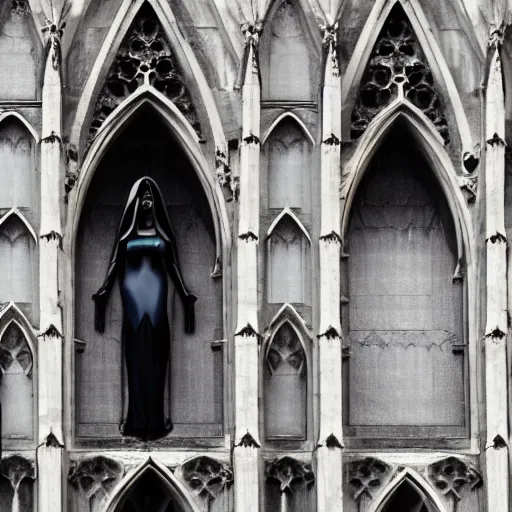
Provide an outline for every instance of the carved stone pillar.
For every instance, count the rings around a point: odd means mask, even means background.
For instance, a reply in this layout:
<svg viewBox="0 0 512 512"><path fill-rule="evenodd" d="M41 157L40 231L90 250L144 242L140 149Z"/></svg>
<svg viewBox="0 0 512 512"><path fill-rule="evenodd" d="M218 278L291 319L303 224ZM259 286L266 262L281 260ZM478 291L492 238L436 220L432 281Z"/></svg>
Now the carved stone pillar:
<svg viewBox="0 0 512 512"><path fill-rule="evenodd" d="M244 83L242 89L243 116L242 123L242 141L240 151L240 176L239 221L237 244L237 290L238 294L237 325L235 336L235 436L234 463L235 491L235 511L240 512L257 512L259 501L259 451L260 447L258 429L258 377L259 369L258 346L259 341L257 313L258 304L257 283L259 216L260 104L260 92L259 71L256 50L260 29L250 26L245 26L246 46Z"/></svg>
<svg viewBox="0 0 512 512"><path fill-rule="evenodd" d="M498 41L492 46L492 57L489 72L486 96L486 140L485 184L487 271L487 313L485 333L485 376L487 437L485 447L486 468L487 510L495 512L507 512L509 505L509 457L508 436L507 349L506 345L508 328L507 315L507 264L506 260L507 244L504 220L505 152L505 110L502 69Z"/></svg>
<svg viewBox="0 0 512 512"><path fill-rule="evenodd" d="M339 232L340 220L340 200L339 196L341 176L340 171L341 99L341 84L336 51L336 25L324 29L324 44L327 54L325 61L322 114L321 177L321 234L319 242L320 274L320 327L318 336L319 360L320 431L317 454L317 480L318 512L341 511L343 507L342 498L342 379L341 370L342 364L340 310L340 269L341 237Z"/></svg>
<svg viewBox="0 0 512 512"><path fill-rule="evenodd" d="M39 360L39 409L38 490L39 510L49 510L56 512L62 511L62 463L63 431L62 360L63 356L62 317L59 297L58 260L62 245L60 203L62 194L61 185L61 110L62 106L60 69L61 63L61 53L60 40L62 35L63 19L58 19L54 12L54 18L43 30L46 35L46 57L42 98L41 182L41 224L39 253L40 257L40 338L38 354Z"/></svg>

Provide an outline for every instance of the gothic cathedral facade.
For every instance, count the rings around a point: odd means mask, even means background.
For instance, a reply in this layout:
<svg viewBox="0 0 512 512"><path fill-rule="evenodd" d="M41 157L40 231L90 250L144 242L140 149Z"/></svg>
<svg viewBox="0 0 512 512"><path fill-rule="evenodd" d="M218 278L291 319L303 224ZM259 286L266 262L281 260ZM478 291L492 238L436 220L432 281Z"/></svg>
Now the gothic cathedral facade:
<svg viewBox="0 0 512 512"><path fill-rule="evenodd" d="M512 27L512 0L1 0L0 5L0 387L1 422L0 508L1 512L504 512L512 510L510 426L512 418L512 250Z"/></svg>

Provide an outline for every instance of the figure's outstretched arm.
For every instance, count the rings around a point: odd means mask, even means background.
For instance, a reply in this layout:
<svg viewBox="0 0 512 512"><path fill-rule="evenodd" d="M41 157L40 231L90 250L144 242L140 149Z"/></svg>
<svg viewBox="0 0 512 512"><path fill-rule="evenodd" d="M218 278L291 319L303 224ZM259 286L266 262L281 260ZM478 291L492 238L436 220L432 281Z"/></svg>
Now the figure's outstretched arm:
<svg viewBox="0 0 512 512"><path fill-rule="evenodd" d="M117 268L116 260L111 262L111 263L107 272L107 275L103 284L99 289L92 297L95 303L95 328L98 332L103 333L105 328L105 324L106 308L111 290L115 281Z"/></svg>
<svg viewBox="0 0 512 512"><path fill-rule="evenodd" d="M185 312L185 333L193 333L195 329L195 307L194 305L197 300L197 297L188 291L185 285L173 251L168 247L167 254L167 265L168 271L179 294L183 304Z"/></svg>

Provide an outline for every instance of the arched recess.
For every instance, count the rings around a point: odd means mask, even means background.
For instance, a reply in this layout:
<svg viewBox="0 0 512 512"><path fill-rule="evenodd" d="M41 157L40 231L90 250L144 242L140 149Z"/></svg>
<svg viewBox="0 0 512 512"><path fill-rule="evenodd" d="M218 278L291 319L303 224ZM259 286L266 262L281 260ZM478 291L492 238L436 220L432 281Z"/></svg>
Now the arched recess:
<svg viewBox="0 0 512 512"><path fill-rule="evenodd" d="M313 378L312 359L312 335L305 322L296 310L291 304L284 304L278 312L268 327L261 353L262 380L261 389L263 399L262 418L264 437L267 442L280 441L289 441L304 442L310 439L312 431L312 382Z"/></svg>
<svg viewBox="0 0 512 512"><path fill-rule="evenodd" d="M281 103L292 102L316 102L318 93L319 59L320 54L317 41L312 35L303 9L300 0L276 0L265 15L265 29L262 35L259 50L262 81L262 101Z"/></svg>
<svg viewBox="0 0 512 512"><path fill-rule="evenodd" d="M2 436L4 440L4 447L12 446L24 441L32 441L35 437L35 431L37 414L33 415L36 402L37 362L34 332L29 322L17 305L11 302L0 313L0 402L2 406Z"/></svg>
<svg viewBox="0 0 512 512"><path fill-rule="evenodd" d="M104 506L105 512L136 512L140 510L160 510L164 512L201 512L189 496L187 491L174 476L170 470L150 457L125 477L113 490L111 496Z"/></svg>
<svg viewBox="0 0 512 512"><path fill-rule="evenodd" d="M77 108L70 135L70 143L79 150L79 154L83 154L95 103L120 47L134 20L142 7L146 5L153 9L163 29L183 73L183 79L190 91L193 104L197 111L208 147L212 146L212 159L216 148L226 152L227 145L220 117L211 91L192 49L179 30L177 21L168 2L160 0L124 0L103 43L84 88ZM199 152L205 152L200 147Z"/></svg>
<svg viewBox="0 0 512 512"><path fill-rule="evenodd" d="M346 422L348 435L356 437L404 437L412 429L420 436L466 437L469 433L467 415L469 410L466 357L466 339L467 311L464 297L474 278L469 271L469 286L463 286L459 273L453 274L465 260L465 246L461 239L462 251L458 248L455 225L461 221L449 206L450 201L435 170L417 142L410 124L402 121L393 124L375 147L365 155L365 177L358 176L357 197L352 197L354 182L348 184L348 195L343 218L344 242L350 256L346 261L347 277L342 293L348 298L344 314L345 335L351 349L346 364ZM347 204L351 204L349 224Z"/></svg>
<svg viewBox="0 0 512 512"><path fill-rule="evenodd" d="M0 220L0 303L14 302L36 326L38 319L39 290L38 283L38 261L37 238L34 230L22 214L15 208L11 208Z"/></svg>
<svg viewBox="0 0 512 512"><path fill-rule="evenodd" d="M449 68L418 0L376 0L359 38L342 80L342 125L346 131L342 134L344 139L350 139L349 129L351 125L350 118L366 66L361 66L361 62L367 63L382 29L394 7L398 6L402 8L412 27L431 69L434 81L441 89L442 96L445 100L445 107L453 112L456 131L451 137L454 141L457 134L460 139L462 148L462 154L466 152L473 154L475 149L468 120L456 85Z"/></svg>
<svg viewBox="0 0 512 512"><path fill-rule="evenodd" d="M6 2L0 8L0 51L0 64L2 71L0 78L0 100L37 100L40 96L40 86L41 68L39 64L42 60L43 50L42 40L40 36L28 2Z"/></svg>
<svg viewBox="0 0 512 512"><path fill-rule="evenodd" d="M311 240L305 228L300 221L290 209L285 208L271 225L267 233L267 297L268 303L289 303L302 304L309 303L309 288L311 268L310 259L311 247Z"/></svg>
<svg viewBox="0 0 512 512"><path fill-rule="evenodd" d="M212 342L224 338L223 299L225 295L227 275L217 279L221 272L212 274L212 269L221 259L218 249L226 254L227 230L216 197L212 197L212 183L205 171L207 167L197 149L197 137L175 106L164 97L148 88L125 101L100 130L89 151L78 183L77 196L70 196L71 217L68 229L74 265L74 290L67 290L75 299L74 309L66 312L71 325L75 325L74 337L86 342L85 351L77 360L76 407L79 437L114 437L119 435L118 426L124 415L122 377L120 335L122 312L117 291L110 298L105 335L94 332L91 295L101 284L104 278L115 233L129 189L135 180L145 175L153 177L162 189L178 240L178 252L186 284L198 298L196 305L196 331L192 334L184 335L180 303L171 292L168 310L171 316L171 350L167 404L167 413L172 415L175 436L221 436L223 431L223 356L221 350L213 350ZM108 399L99 395L104 393L105 385L98 386L98 382L109 382L112 395Z"/></svg>
<svg viewBox="0 0 512 512"><path fill-rule="evenodd" d="M5 112L0 115L0 160L2 164L0 171L0 180L2 184L0 192L0 211L7 208L17 208L23 212L31 223L38 227L39 201L38 145L39 138L37 133L21 114L14 112Z"/></svg>
<svg viewBox="0 0 512 512"><path fill-rule="evenodd" d="M404 512L407 510L411 510L419 512L447 512L447 509L439 497L425 479L415 471L410 468L405 468L391 479L387 486L382 490L380 494L372 503L368 509L368 512ZM410 509L404 507L411 507Z"/></svg>

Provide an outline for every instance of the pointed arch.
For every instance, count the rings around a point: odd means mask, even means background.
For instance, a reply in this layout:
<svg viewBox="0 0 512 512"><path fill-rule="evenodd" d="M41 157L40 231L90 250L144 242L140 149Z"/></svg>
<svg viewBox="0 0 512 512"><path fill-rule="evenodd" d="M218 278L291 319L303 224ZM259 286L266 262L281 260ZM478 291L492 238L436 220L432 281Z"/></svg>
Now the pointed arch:
<svg viewBox="0 0 512 512"><path fill-rule="evenodd" d="M37 403L37 363L36 338L34 330L26 317L14 302L10 302L0 313L0 348L1 356L0 373L2 377L0 384L0 397L3 409L2 432L8 443L17 443L23 440L33 441L38 416L32 413Z"/></svg>
<svg viewBox="0 0 512 512"><path fill-rule="evenodd" d="M262 80L262 100L274 103L301 102L315 103L316 99L318 68L321 53L320 40L318 32L306 13L310 13L311 9L300 0L275 0L269 3L264 19L264 30L261 37L259 51Z"/></svg>
<svg viewBox="0 0 512 512"><path fill-rule="evenodd" d="M0 113L0 128L1 130L1 125L7 118L14 117L20 121L26 128L30 133L36 143L40 143L40 139L39 135L35 129L27 120L23 115L16 111L5 111Z"/></svg>
<svg viewBox="0 0 512 512"><path fill-rule="evenodd" d="M408 483L423 493L429 501L433 508L433 512L448 512L444 504L437 494L423 477L411 468L406 468L396 474L382 490L377 498L373 501L367 512L383 512L385 506L404 483Z"/></svg>
<svg viewBox="0 0 512 512"><path fill-rule="evenodd" d="M149 4L155 12L175 53L176 57L185 76L185 80L190 87L194 103L197 108L200 101L208 119L202 119L211 131L215 147L225 151L227 146L220 117L212 93L191 47L177 28L178 24L169 3L159 0L124 0L103 43L84 88L77 109L71 132L70 143L79 149L83 149L83 145L95 102L116 55L117 51L136 16L145 3Z"/></svg>
<svg viewBox="0 0 512 512"><path fill-rule="evenodd" d="M21 212L15 207L12 207L6 214L0 218L0 230L2 225L6 223L11 216L17 217L25 227L32 237L36 245L38 244L38 239L36 234L34 230L30 224Z"/></svg>
<svg viewBox="0 0 512 512"><path fill-rule="evenodd" d="M260 355L260 366L262 374L261 385L261 390L264 406L262 410L265 438L269 441L284 439L303 441L308 441L311 432L312 380L312 336L304 321L292 305L286 303L275 316L265 334L263 345ZM287 411L281 415L277 411Z"/></svg>
<svg viewBox="0 0 512 512"><path fill-rule="evenodd" d="M153 88L148 86L142 86L129 97L106 119L91 145L83 163L75 191L70 197L68 211L72 212L73 220L69 224L72 231L71 240L75 238L81 212L91 180L98 166L107 150L124 129L134 115L144 106L149 106L154 109L163 120L189 159L197 174L205 192L213 218L216 240L216 261L212 263L212 270L218 261L222 261L222 254L226 252L230 242L230 230L222 194L217 183L213 179L209 170L209 166L200 149L197 135L183 115L171 101Z"/></svg>
<svg viewBox="0 0 512 512"><path fill-rule="evenodd" d="M169 469L157 461L149 457L146 461L142 463L130 473L125 476L112 491L111 495L104 507L105 512L119 512L118 507L121 503L123 499L127 497L132 489L139 480L146 475L150 475L165 486L169 494L180 509L180 512L200 512L200 510L192 500L184 486L177 480Z"/></svg>
<svg viewBox="0 0 512 512"><path fill-rule="evenodd" d="M344 171L342 178L342 197L341 232L343 238L346 233L352 202L361 179L376 151L380 146L384 138L397 123L404 122L430 166L442 188L449 206L455 226L459 261L465 260L466 264L473 260L475 250L472 224L467 206L457 180L456 172L450 159L444 147L442 139L431 123L427 120L422 112L409 102L397 100L390 105L375 117L359 140L355 151Z"/></svg>
<svg viewBox="0 0 512 512"><path fill-rule="evenodd" d="M451 108L454 114L456 126L462 147L462 153L468 152L473 155L474 145L468 120L457 88L449 68L439 47L425 15L418 0L376 0L371 12L366 22L353 52L342 81L342 103L345 107L347 114L347 119L342 126L350 126L349 119L366 66L360 66L361 62L367 63L380 33L393 7L400 5L405 13L412 27L430 66L435 82L439 84L450 103Z"/></svg>
<svg viewBox="0 0 512 512"><path fill-rule="evenodd" d="M311 133L304 123L295 113L291 112L284 112L275 119L265 133L262 139L261 145L264 146L267 140L272 133L281 122L286 119L289 118L296 122L306 137L310 142L313 147L317 146Z"/></svg>
<svg viewBox="0 0 512 512"><path fill-rule="evenodd" d="M267 239L269 239L276 228L281 221L287 216L294 222L303 233L311 245L311 239L309 234L304 226L297 216L291 211L289 207L285 207L281 212L274 220L270 226L267 232Z"/></svg>

